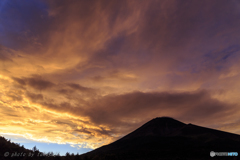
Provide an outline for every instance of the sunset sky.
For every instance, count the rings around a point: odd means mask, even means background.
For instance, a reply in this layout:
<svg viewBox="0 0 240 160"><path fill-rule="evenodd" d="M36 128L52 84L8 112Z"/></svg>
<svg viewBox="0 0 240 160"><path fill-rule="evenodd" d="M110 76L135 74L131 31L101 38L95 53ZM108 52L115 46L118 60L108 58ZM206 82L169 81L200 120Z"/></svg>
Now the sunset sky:
<svg viewBox="0 0 240 160"><path fill-rule="evenodd" d="M240 134L240 17L240 1L236 0L0 0L0 134L31 149L35 144L40 150L47 151L82 153L114 141L132 131L148 121L156 117L167 116L172 117L185 123L192 123L203 126Z"/></svg>

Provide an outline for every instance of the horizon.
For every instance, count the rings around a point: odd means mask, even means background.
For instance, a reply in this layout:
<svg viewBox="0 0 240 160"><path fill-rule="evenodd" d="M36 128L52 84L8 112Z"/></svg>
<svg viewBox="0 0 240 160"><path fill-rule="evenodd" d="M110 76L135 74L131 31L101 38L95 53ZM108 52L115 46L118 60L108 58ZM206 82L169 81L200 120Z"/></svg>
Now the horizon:
<svg viewBox="0 0 240 160"><path fill-rule="evenodd" d="M19 136L15 137L14 135L7 135L7 133L4 137L4 135L0 135L1 136L5 138L11 142L18 144L20 144L20 146L24 146L24 148L31 150L33 150L33 147L35 147L41 152L46 155L51 152L55 155L59 154L61 156L65 156L67 152L68 153L76 155L78 154L81 155L89 152L94 150L92 149L77 148L69 144L63 144L51 143L47 143L29 140ZM153 118L147 122L143 124L142 124L133 130L122 137L119 137L116 141L120 140L125 137L130 136L128 135L139 130L140 129L147 124L148 124L157 120L157 119L162 120L171 120L182 123L183 124L187 127L187 126L192 125L196 127L198 127L206 129L209 131L215 131L229 134L234 135L240 136L240 134L230 133L232 132L227 132L222 130L218 130L213 128L209 128L204 126L200 126L195 124L189 123L185 123L171 117L165 116L161 116L163 117L157 117ZM162 136L168 136L166 135L159 135ZM144 130L147 132L150 130ZM14 153L16 152L12 152L11 154ZM151 128L147 128L150 129L151 131ZM48 149L51 148L51 150Z"/></svg>
<svg viewBox="0 0 240 160"><path fill-rule="evenodd" d="M18 1L1 0L0 5L0 114L1 119L0 134L11 138L13 142L20 143L29 148L36 146L41 150L58 152L83 153L113 142L149 121L154 117L168 116L184 123L186 122L231 133L240 134L240 103L239 99L240 91L240 2L235 0L194 0L156 0L142 1L114 0L110 2L106 0L95 0L91 1L77 0L66 1L62 0L26 0Z"/></svg>

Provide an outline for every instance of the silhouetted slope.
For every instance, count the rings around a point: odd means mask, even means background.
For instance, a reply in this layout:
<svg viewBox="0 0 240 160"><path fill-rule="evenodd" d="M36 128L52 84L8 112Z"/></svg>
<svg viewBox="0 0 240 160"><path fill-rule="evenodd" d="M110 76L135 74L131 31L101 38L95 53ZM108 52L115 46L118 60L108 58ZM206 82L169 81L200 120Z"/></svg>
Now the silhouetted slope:
<svg viewBox="0 0 240 160"><path fill-rule="evenodd" d="M235 140L240 141L240 135L235 134L227 132L221 131L214 129L203 127L191 124L187 124L189 125L186 125L182 128L173 133L168 135L169 136L181 136L190 137L194 138L195 137L197 138L202 136L206 136L214 138L222 138Z"/></svg>
<svg viewBox="0 0 240 160"><path fill-rule="evenodd" d="M24 146L20 146L20 144L11 142L11 140L8 140L3 137L0 136L0 160L8 160L6 159L13 160L19 160L36 159L42 159L46 157L44 157L36 156L41 153L43 152L39 152L36 148L36 151L34 151L24 148ZM28 155L31 153L32 157Z"/></svg>
<svg viewBox="0 0 240 160"><path fill-rule="evenodd" d="M20 153L22 152L27 153L31 151L24 148L24 147L19 145L19 144L11 142L10 140L5 139L5 138L0 136L0 159L6 159L4 158L9 156L9 159L11 155L5 156L7 155L3 155L7 152L10 154L11 153L16 153L14 152Z"/></svg>
<svg viewBox="0 0 240 160"><path fill-rule="evenodd" d="M59 154L55 154L52 152L44 153L39 151L36 147L36 146L32 149L34 150L25 149L24 146L20 146L20 144L14 143L9 140L5 139L5 138L0 136L0 160L80 160L80 158L79 154L75 155L68 152L67 151L65 156L60 156Z"/></svg>
<svg viewBox="0 0 240 160"><path fill-rule="evenodd" d="M163 117L161 118L156 118L148 122L136 130L122 138L108 145L99 148L95 150L85 154L81 156L82 159L105 160L146 160L177 159L187 159L191 160L198 159L213 159L210 155L210 151L221 152L236 152L240 153L240 135L239 135L198 126L190 124L185 124L171 118ZM214 157L214 158L221 159L238 158L236 157Z"/></svg>
<svg viewBox="0 0 240 160"><path fill-rule="evenodd" d="M156 118L148 122L139 128L121 139L122 140L132 138L150 136L167 136L175 131L179 130L180 129L186 125L186 124L183 123L179 121L172 119L174 118L166 117L159 117L161 118Z"/></svg>

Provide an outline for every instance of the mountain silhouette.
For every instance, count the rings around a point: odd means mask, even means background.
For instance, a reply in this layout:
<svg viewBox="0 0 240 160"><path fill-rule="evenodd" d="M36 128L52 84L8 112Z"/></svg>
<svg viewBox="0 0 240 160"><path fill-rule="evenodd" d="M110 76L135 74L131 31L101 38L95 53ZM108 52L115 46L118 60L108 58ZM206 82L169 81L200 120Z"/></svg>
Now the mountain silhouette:
<svg viewBox="0 0 240 160"><path fill-rule="evenodd" d="M192 124L186 124L172 118L168 117L160 117L152 120L148 122L139 128L129 134L118 140L108 145L103 146L90 152L86 153L81 156L81 159L86 160L146 160L175 160L173 159L183 160L188 159L195 160L218 159L238 159L240 156L219 156L211 157L210 154L211 151L218 152L235 152L240 153L240 135L235 134L217 130L199 126Z"/></svg>
<svg viewBox="0 0 240 160"><path fill-rule="evenodd" d="M185 126L185 124L179 121L172 119L174 118L166 117L162 117L160 118L156 118L148 122L133 132L122 138L121 140L125 139L129 139L138 137L153 136L167 136L174 132L175 131L179 129L180 129Z"/></svg>

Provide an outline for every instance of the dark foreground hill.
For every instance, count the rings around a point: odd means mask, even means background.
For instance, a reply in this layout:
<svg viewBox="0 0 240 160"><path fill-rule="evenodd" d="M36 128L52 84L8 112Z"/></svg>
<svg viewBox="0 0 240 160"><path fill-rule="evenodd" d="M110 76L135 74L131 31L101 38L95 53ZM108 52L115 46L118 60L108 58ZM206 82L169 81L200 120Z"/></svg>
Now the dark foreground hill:
<svg viewBox="0 0 240 160"><path fill-rule="evenodd" d="M211 151L218 152L236 152L240 153L240 135L230 133L208 128L202 127L196 125L190 124L185 124L179 121L170 118L164 117L156 118L148 122L133 132L118 140L108 145L104 146L92 151L82 155L80 159L87 160L186 160L184 159L190 160L223 159L240 159L239 156L217 156L211 157L210 154Z"/></svg>
<svg viewBox="0 0 240 160"><path fill-rule="evenodd" d="M58 155L54 156L56 157L50 156L50 152L45 154L44 153L39 151L36 147L37 146L33 147L33 150L26 149L23 145L21 147L19 143L10 142L12 141L5 138L0 136L0 160L53 160L61 160L61 157Z"/></svg>
<svg viewBox="0 0 240 160"><path fill-rule="evenodd" d="M0 136L0 159L3 160L1 159L6 159L7 157L11 157L13 158L11 159L16 159L12 157L14 157L12 154L17 153L27 153L31 152L31 150L25 149L24 146L20 146L20 144L14 143L10 141L12 140L8 140L3 137Z"/></svg>

